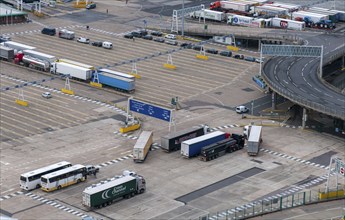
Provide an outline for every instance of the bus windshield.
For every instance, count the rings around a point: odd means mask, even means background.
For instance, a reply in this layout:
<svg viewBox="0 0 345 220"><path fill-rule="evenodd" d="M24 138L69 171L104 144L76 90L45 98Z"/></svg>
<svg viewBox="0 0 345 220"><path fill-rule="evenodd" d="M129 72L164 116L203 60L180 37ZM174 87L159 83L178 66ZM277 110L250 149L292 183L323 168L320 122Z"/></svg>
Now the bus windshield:
<svg viewBox="0 0 345 220"><path fill-rule="evenodd" d="M46 183L47 183L47 179L42 177L41 180L41 182Z"/></svg>
<svg viewBox="0 0 345 220"><path fill-rule="evenodd" d="M26 182L27 181L26 177L22 176L20 176L20 180Z"/></svg>

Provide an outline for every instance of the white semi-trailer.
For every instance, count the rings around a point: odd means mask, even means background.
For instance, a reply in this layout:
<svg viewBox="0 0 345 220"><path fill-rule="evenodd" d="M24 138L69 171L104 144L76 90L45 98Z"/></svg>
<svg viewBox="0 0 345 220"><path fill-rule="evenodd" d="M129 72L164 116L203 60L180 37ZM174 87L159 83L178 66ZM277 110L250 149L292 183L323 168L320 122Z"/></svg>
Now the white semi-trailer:
<svg viewBox="0 0 345 220"><path fill-rule="evenodd" d="M225 13L217 11L215 11L204 9L205 10L201 10L193 12L190 15L191 18L200 18L208 20L217 21L222 22L220 21L225 21Z"/></svg>
<svg viewBox="0 0 345 220"><path fill-rule="evenodd" d="M276 27L286 29L299 30L304 30L305 28L305 22L301 21L295 21L287 19L276 18L272 18L272 22L271 23L273 27Z"/></svg>
<svg viewBox="0 0 345 220"><path fill-rule="evenodd" d="M74 78L79 79L86 81L90 80L92 76L93 70L70 64L61 62L55 62L51 64L50 71L53 74L69 75Z"/></svg>
<svg viewBox="0 0 345 220"><path fill-rule="evenodd" d="M58 59L55 56L47 54L32 50L25 50L23 51L24 55L29 55L27 56L33 57L38 59L48 61L46 62L52 63L56 61Z"/></svg>
<svg viewBox="0 0 345 220"><path fill-rule="evenodd" d="M5 41L7 42L3 42L2 44L7 47L14 49L14 53L16 54L20 51L27 50L33 50L37 48L35 47L34 47L27 45L19 43L12 41Z"/></svg>
<svg viewBox="0 0 345 220"><path fill-rule="evenodd" d="M321 22L319 21L323 20L327 20L330 18L326 15L322 14L318 14L305 11L297 11L292 13L292 19L295 20L302 20L307 21L305 20L315 23Z"/></svg>

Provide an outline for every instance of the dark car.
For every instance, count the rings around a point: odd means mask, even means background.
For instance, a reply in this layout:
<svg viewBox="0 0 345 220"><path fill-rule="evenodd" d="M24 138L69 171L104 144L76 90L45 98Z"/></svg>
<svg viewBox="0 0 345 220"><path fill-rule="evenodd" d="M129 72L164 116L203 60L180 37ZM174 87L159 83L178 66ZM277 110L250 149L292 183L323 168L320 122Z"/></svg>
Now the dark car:
<svg viewBox="0 0 345 220"><path fill-rule="evenodd" d="M142 37L148 35L148 32L145 30L143 29L138 31L141 35Z"/></svg>
<svg viewBox="0 0 345 220"><path fill-rule="evenodd" d="M221 51L219 54L222 56L231 57L232 56L232 52L230 51Z"/></svg>
<svg viewBox="0 0 345 220"><path fill-rule="evenodd" d="M163 33L158 31L153 31L152 30L151 35L155 36L159 36L159 37L163 35Z"/></svg>
<svg viewBox="0 0 345 220"><path fill-rule="evenodd" d="M133 31L134 32L131 32L132 37L133 35L132 39L134 37L139 38L143 37L142 36L141 32L137 31Z"/></svg>
<svg viewBox="0 0 345 220"><path fill-rule="evenodd" d="M197 50L200 51L202 47L198 45L194 46L193 45L193 50Z"/></svg>
<svg viewBox="0 0 345 220"><path fill-rule="evenodd" d="M96 42L92 42L91 45L94 46L98 47L102 47L103 42L97 41Z"/></svg>
<svg viewBox="0 0 345 220"><path fill-rule="evenodd" d="M128 33L124 35L124 38L132 39L133 37L132 33Z"/></svg>
<svg viewBox="0 0 345 220"><path fill-rule="evenodd" d="M153 36L151 35L146 35L142 37L144 38L142 39L149 40L153 40Z"/></svg>
<svg viewBox="0 0 345 220"><path fill-rule="evenodd" d="M181 47L189 49L193 48L193 45L190 43L185 43L187 42L180 44L180 48Z"/></svg>
<svg viewBox="0 0 345 220"><path fill-rule="evenodd" d="M244 60L252 62L255 62L257 60L253 57L245 57Z"/></svg>
<svg viewBox="0 0 345 220"><path fill-rule="evenodd" d="M165 41L165 39L163 38L154 38L153 41L161 43L164 43Z"/></svg>
<svg viewBox="0 0 345 220"><path fill-rule="evenodd" d="M96 8L96 3L93 3L86 5L86 9L92 9Z"/></svg>
<svg viewBox="0 0 345 220"><path fill-rule="evenodd" d="M242 55L237 54L233 56L235 57L233 58L238 59L244 59L244 56Z"/></svg>
<svg viewBox="0 0 345 220"><path fill-rule="evenodd" d="M206 52L209 53L214 54L218 54L218 50L214 49L206 49Z"/></svg>
<svg viewBox="0 0 345 220"><path fill-rule="evenodd" d="M56 35L56 29L54 28L50 28L46 27L42 29L41 33L44 34L52 36Z"/></svg>

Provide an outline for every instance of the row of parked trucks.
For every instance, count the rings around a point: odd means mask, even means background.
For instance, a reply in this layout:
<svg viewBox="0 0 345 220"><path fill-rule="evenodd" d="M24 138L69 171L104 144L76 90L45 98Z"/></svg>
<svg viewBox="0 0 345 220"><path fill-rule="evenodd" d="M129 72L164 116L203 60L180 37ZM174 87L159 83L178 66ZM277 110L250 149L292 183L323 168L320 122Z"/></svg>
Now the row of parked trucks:
<svg viewBox="0 0 345 220"><path fill-rule="evenodd" d="M55 56L36 51L36 48L34 47L11 41L7 41L0 44L0 58L18 64L57 75L67 75L75 79L88 82L93 81L112 88L130 93L135 91L135 77L129 74L123 73L105 68L97 69L93 66L89 65L66 59L59 59Z"/></svg>

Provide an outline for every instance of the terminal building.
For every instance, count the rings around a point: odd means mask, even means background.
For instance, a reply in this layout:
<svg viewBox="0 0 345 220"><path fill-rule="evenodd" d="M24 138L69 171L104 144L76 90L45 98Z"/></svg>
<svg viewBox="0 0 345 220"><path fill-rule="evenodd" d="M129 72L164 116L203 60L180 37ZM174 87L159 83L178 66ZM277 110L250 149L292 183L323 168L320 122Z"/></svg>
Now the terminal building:
<svg viewBox="0 0 345 220"><path fill-rule="evenodd" d="M8 25L25 22L27 21L27 13L16 9L8 5L1 3L0 4L0 25Z"/></svg>

